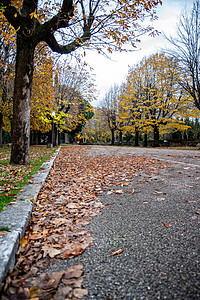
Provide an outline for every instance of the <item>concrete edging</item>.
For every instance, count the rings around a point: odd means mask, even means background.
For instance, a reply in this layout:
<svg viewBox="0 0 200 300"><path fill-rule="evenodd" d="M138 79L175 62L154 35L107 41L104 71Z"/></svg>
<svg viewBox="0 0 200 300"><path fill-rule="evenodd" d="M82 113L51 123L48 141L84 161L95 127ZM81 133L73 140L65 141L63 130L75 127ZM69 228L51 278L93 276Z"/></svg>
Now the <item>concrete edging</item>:
<svg viewBox="0 0 200 300"><path fill-rule="evenodd" d="M0 226L3 227L8 226L11 230L8 234L0 236L0 283L4 280L9 270L14 266L15 262L15 256L19 246L19 240L24 236L26 228L29 222L31 216L32 210L32 201L36 200L42 186L49 174L55 160L61 148L61 147L52 155L51 159L42 164L41 168L37 173L33 175L32 179L34 183L33 184L29 184L23 187L23 191L18 194L17 197L18 198L12 205L5 207L7 208L0 213Z"/></svg>

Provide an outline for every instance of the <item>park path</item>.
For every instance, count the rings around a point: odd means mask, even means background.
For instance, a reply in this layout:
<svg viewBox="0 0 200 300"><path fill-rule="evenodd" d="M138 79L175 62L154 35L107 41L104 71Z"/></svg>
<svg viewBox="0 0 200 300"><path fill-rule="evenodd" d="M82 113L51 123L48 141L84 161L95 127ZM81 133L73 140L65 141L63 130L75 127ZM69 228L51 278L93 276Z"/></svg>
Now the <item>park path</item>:
<svg viewBox="0 0 200 300"><path fill-rule="evenodd" d="M16 267L7 279L7 290L2 299L20 299L19 291L16 286L20 282L21 294L29 299L31 295L43 299L80 299L83 295L83 299L131 300L136 299L199 299L199 271L198 240L199 236L200 166L200 151L179 151L164 149L148 149L124 147L82 146L63 147L55 163L51 173L40 195L33 212L32 226L35 231L25 237ZM57 283L52 285L53 277Z"/></svg>
<svg viewBox="0 0 200 300"><path fill-rule="evenodd" d="M93 146L92 149L92 153L98 155L104 155L102 154L109 155L107 154L113 155L117 155L132 154L132 155L149 157L175 163L178 163L196 166L200 166L200 150L194 150L186 149L182 150L166 148L150 148L128 147L114 147L110 146L110 147Z"/></svg>

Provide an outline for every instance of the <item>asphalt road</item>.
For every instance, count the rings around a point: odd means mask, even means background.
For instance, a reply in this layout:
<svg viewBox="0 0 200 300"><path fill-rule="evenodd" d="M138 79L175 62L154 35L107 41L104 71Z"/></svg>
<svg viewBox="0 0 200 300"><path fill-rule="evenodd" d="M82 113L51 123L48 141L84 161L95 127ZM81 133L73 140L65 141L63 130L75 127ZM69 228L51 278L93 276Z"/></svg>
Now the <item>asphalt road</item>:
<svg viewBox="0 0 200 300"><path fill-rule="evenodd" d="M130 186L119 187L124 191L120 194L106 192L99 196L102 203L107 204L99 215L93 219L87 227L94 238L94 244L81 255L75 258L67 260L57 260L49 267L48 272L57 271L79 263L83 264L85 273L84 282L84 288L88 289L89 293L84 299L130 300L139 299L200 299L200 293L199 284L200 280L199 267L199 237L200 165L200 151L188 151L161 149L151 149L120 147L108 147L94 146L89 149L88 155L139 155L160 160L160 163L165 164L168 168L162 169L153 175L143 171L137 177L133 177ZM114 256L109 255L120 249L124 249L122 253ZM130 188L135 190L135 193L129 193ZM113 186L113 190L120 188Z"/></svg>

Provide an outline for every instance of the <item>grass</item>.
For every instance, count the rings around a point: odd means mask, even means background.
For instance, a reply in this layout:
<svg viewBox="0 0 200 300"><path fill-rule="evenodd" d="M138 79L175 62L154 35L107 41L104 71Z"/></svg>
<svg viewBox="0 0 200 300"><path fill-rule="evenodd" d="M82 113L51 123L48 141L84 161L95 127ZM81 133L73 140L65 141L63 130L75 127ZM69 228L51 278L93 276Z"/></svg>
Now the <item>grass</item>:
<svg viewBox="0 0 200 300"><path fill-rule="evenodd" d="M10 228L6 226L2 227L0 227L0 231L8 231L9 233L10 229Z"/></svg>
<svg viewBox="0 0 200 300"><path fill-rule="evenodd" d="M4 207L15 200L15 197L20 191L23 186L31 182L31 178L40 168L43 163L49 159L52 155L59 147L52 148L48 148L44 146L30 146L30 165L17 165L9 164L10 156L10 148L8 147L0 148L0 211L2 211Z"/></svg>

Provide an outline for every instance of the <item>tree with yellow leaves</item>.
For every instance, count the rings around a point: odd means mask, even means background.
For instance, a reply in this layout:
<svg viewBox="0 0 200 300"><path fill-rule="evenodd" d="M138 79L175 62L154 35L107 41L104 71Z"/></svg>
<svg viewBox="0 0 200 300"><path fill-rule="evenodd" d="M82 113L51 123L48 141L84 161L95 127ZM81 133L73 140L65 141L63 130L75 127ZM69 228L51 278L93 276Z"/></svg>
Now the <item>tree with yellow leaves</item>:
<svg viewBox="0 0 200 300"><path fill-rule="evenodd" d="M94 116L88 122L84 127L81 132L81 136L84 143L98 144L104 143L102 144L107 143L111 141L111 132L109 127L108 124L107 115L106 117L105 110L101 107L94 108Z"/></svg>
<svg viewBox="0 0 200 300"><path fill-rule="evenodd" d="M177 60L176 60L163 54L156 53L148 58L144 58L140 63L133 68L129 70L129 74L127 80L126 88L121 98L121 105L124 109L122 116L123 119L126 123L125 130L130 130L134 131L136 128L146 133L152 129L153 129L154 139L154 146L159 146L159 133L169 132L174 129L179 130L184 130L188 127L179 118L189 116L195 116L197 112L192 104L190 96L178 85L179 67Z"/></svg>

